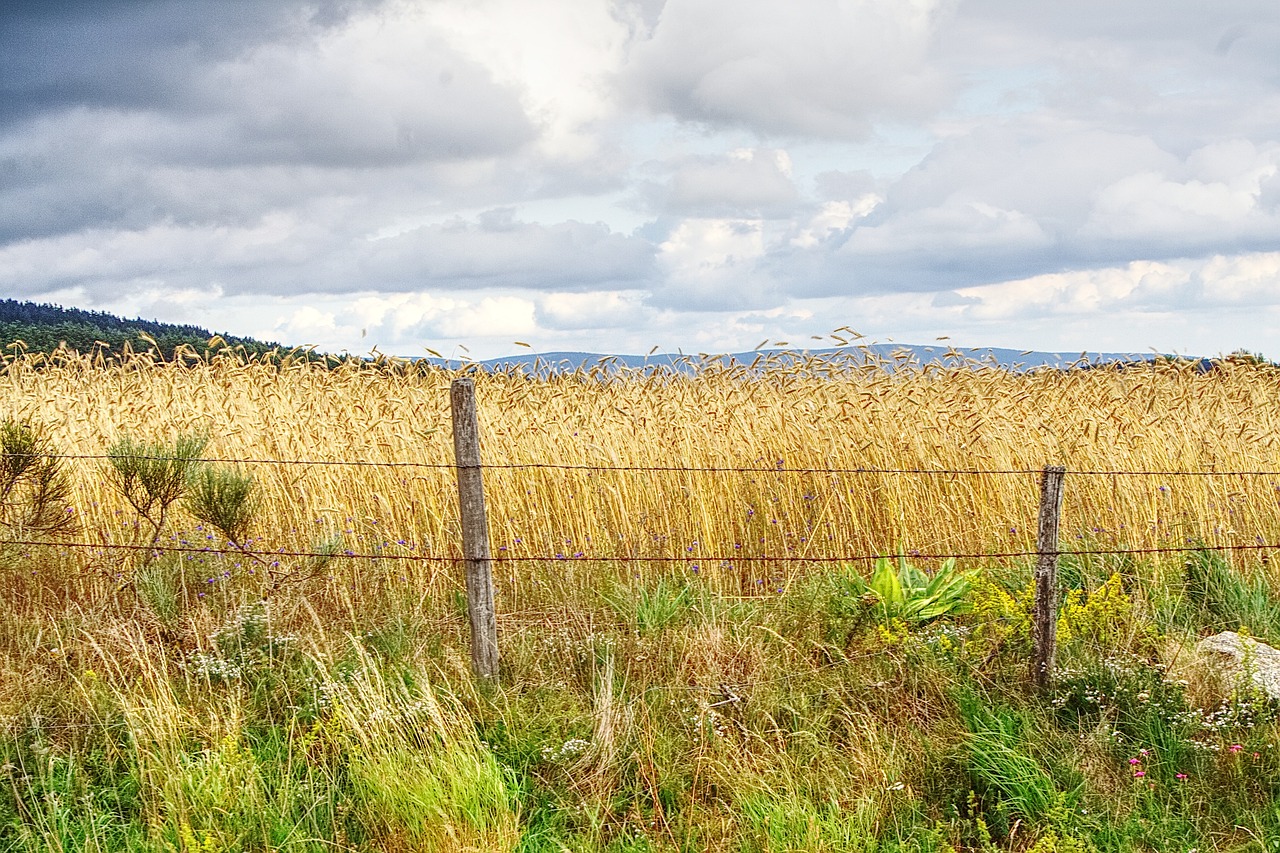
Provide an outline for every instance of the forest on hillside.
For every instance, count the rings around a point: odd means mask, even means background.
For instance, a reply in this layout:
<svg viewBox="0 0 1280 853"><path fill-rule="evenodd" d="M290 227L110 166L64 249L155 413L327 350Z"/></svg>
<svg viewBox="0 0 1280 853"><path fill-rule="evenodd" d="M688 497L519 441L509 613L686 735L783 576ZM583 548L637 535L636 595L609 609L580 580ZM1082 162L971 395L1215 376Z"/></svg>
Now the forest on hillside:
<svg viewBox="0 0 1280 853"><path fill-rule="evenodd" d="M117 355L129 347L136 351L150 349L153 341L158 352L168 359L180 345L203 352L215 334L199 326L170 324L140 319L125 319L109 313L5 299L0 301L0 347L7 356L23 351L52 353L61 346L86 354L98 350ZM227 347L243 348L247 355L258 355L281 348L280 344L226 334L218 334Z"/></svg>

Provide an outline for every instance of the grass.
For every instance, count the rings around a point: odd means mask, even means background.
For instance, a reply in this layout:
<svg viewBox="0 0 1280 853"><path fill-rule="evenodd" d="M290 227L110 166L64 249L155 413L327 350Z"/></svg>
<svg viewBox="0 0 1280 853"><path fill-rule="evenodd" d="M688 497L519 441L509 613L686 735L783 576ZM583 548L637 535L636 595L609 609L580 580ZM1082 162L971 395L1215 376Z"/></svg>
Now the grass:
<svg viewBox="0 0 1280 853"><path fill-rule="evenodd" d="M1174 364L1126 371L1008 373L968 366L894 373L793 368L756 378L720 369L693 376L476 376L486 463L675 468L640 471L492 467L484 472L496 555L550 559L499 563L496 585L503 674L495 685L471 678L461 577L446 560L459 554L446 374L387 364L323 370L303 362L269 365L219 356L182 367L25 359L4 367L4 417L35 426L58 452L102 457L123 447L173 448L185 436L208 437L204 456L246 460L229 474L199 469L193 495L142 511L113 483L109 459L66 459L66 497L76 529L57 534L95 549L14 545L21 505L5 504L0 589L0 850L1024 851L1263 850L1280 849L1280 728L1272 702L1192 663L1197 636L1230 627L1275 640L1279 601L1267 550L1224 552L1211 547L1278 539L1276 486L1268 476L1068 475L1063 532L1068 551L1180 546L1190 553L1064 556L1058 686L1040 696L1027 678L1028 559L961 559L949 606L907 621L873 594L873 564L837 558L891 550L909 555L904 598L943 567L909 553L1030 551L1037 489L1035 474L802 473L802 469L1033 470L1054 462L1077 471L1275 471L1277 374L1264 366L1229 364L1205 375ZM421 463L422 467L272 465L267 460Z"/></svg>

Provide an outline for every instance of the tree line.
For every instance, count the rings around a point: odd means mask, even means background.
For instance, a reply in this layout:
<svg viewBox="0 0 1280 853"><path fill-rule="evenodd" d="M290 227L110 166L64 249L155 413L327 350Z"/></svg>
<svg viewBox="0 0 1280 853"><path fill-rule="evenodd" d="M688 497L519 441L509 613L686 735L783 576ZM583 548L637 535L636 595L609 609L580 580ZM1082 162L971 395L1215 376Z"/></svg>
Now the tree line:
<svg viewBox="0 0 1280 853"><path fill-rule="evenodd" d="M109 313L5 299L0 301L0 344L5 354L12 355L20 351L51 353L62 347L86 354L102 349L107 355L123 353L127 346L137 350L155 347L162 356L170 358L178 347L190 347L198 351L205 350L215 335L208 330L194 325L164 323L137 318L128 320ZM259 341L253 338L219 334L225 346L244 349L247 355L261 355L284 347L276 343Z"/></svg>

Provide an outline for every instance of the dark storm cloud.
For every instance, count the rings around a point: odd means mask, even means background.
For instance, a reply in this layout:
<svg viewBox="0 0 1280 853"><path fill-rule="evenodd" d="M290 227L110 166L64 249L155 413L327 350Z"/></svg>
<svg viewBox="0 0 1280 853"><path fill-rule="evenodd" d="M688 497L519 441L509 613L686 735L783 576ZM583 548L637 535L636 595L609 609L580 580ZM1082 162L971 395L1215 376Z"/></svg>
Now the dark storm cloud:
<svg viewBox="0 0 1280 853"><path fill-rule="evenodd" d="M82 2L11 2L0 5L0 122L6 123L46 111L80 106L116 109L142 109L179 105L184 99L190 82L209 63L234 56L249 46L272 40L305 38L312 32L345 19L347 10L361 4L334 1L313 3L230 0L203 3L186 0L86 0Z"/></svg>
<svg viewBox="0 0 1280 853"><path fill-rule="evenodd" d="M489 72L429 32L405 35L377 30L377 20L361 29L341 26L354 11L373 9L367 3L153 2L4 7L0 23L0 244L97 228L136 230L153 223L241 225L273 209L306 207L315 196L377 197L374 207L395 209L392 172L413 165L422 169L417 176L394 175L401 187L431 179L440 198L449 195L451 180L436 167L519 152L536 134L515 93L495 83Z"/></svg>
<svg viewBox="0 0 1280 853"><path fill-rule="evenodd" d="M378 70L378 56L357 52L368 45L347 45L348 52L317 49L317 40L372 3L191 2L187 0L153 0L133 3L55 4L56 8L6 7L0 16L0 128L33 119L78 112L101 117L102 124L116 127L121 115L139 113L184 124L191 132L166 134L172 143L164 152L142 127L127 152L142 159L214 165L258 163L376 166L424 160L459 159L508 152L532 139L533 131L515 95L496 85L487 72L429 35L412 45L413 67L387 67L383 76L361 75L364 70Z"/></svg>

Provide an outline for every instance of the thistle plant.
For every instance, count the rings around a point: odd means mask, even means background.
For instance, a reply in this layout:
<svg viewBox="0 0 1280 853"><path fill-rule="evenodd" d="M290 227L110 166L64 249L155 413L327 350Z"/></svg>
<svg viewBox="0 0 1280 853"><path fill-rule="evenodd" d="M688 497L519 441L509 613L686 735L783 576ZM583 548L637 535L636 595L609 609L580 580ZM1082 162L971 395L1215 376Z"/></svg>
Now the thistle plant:
<svg viewBox="0 0 1280 853"><path fill-rule="evenodd" d="M42 429L8 419L0 422L0 524L19 537L31 531L46 535L66 533L74 526L74 515L70 510L71 481L62 467L61 460L54 452L52 441Z"/></svg>

